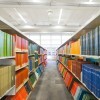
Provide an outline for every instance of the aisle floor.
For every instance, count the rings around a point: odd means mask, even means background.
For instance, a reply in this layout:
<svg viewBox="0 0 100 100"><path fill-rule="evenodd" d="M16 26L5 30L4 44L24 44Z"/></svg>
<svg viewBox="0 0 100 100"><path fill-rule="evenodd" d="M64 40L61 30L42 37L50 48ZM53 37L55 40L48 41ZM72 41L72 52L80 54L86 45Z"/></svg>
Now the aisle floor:
<svg viewBox="0 0 100 100"><path fill-rule="evenodd" d="M71 95L67 90L64 83L62 78L57 69L56 62L51 60L49 61L48 62L47 67L46 67L44 72L40 78L34 89L31 94L28 100L63 100L61 99L66 100L73 100L72 96Z"/></svg>

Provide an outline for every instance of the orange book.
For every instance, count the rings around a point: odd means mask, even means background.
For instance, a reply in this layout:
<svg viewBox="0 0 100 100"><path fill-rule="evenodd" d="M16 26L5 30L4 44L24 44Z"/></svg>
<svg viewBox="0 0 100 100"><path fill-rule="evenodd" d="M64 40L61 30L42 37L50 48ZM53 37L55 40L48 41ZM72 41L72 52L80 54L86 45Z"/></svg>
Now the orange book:
<svg viewBox="0 0 100 100"><path fill-rule="evenodd" d="M72 71L72 61L74 60L67 60L68 69L71 71Z"/></svg>
<svg viewBox="0 0 100 100"><path fill-rule="evenodd" d="M72 96L74 96L78 87L79 85L80 87L80 84L76 82L74 82L72 88L71 87L71 92Z"/></svg>

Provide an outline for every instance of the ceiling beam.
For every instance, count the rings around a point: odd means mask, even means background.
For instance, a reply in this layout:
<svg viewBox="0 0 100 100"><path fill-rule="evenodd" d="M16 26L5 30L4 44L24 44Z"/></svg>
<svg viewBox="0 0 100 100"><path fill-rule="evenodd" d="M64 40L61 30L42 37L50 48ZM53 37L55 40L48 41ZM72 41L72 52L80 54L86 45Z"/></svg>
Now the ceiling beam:
<svg viewBox="0 0 100 100"><path fill-rule="evenodd" d="M100 7L100 3L98 2L81 2L79 3L75 2L71 3L59 2L39 2L35 3L37 2L31 2L33 1L30 2L26 1L28 2L24 2L10 1L0 1L0 7L18 7L18 6L22 7L26 7L30 6L28 7L33 6L61 6L65 7L69 6L73 7L71 6L76 7Z"/></svg>

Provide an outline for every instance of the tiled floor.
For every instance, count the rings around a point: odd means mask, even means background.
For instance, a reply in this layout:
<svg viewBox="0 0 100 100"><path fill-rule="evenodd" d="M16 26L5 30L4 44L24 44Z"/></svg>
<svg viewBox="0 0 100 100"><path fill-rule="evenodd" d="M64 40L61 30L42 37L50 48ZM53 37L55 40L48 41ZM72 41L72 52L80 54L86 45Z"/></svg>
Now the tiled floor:
<svg viewBox="0 0 100 100"><path fill-rule="evenodd" d="M47 67L46 67L44 72L42 76L40 78L36 86L31 94L29 98L29 100L73 100L72 96L71 95L67 90L64 83L62 78L59 73L57 69L56 62L51 60L49 61L48 62L48 63Z"/></svg>

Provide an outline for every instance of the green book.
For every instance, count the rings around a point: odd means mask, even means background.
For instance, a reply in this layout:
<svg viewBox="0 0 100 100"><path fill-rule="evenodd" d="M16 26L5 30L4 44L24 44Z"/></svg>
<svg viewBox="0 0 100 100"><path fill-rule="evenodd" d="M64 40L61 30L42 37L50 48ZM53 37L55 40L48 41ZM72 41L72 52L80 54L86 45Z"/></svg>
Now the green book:
<svg viewBox="0 0 100 100"><path fill-rule="evenodd" d="M6 34L7 36L7 56L11 56L11 38L10 34Z"/></svg>
<svg viewBox="0 0 100 100"><path fill-rule="evenodd" d="M3 43L4 49L4 56L7 56L7 33L4 33L4 45Z"/></svg>
<svg viewBox="0 0 100 100"><path fill-rule="evenodd" d="M11 45L10 43L11 46L10 51L11 49L10 54L12 57L13 55L13 37L14 36L10 35L10 41Z"/></svg>
<svg viewBox="0 0 100 100"><path fill-rule="evenodd" d="M4 39L5 33L0 30L0 39L1 37L0 42L0 57L4 57Z"/></svg>

